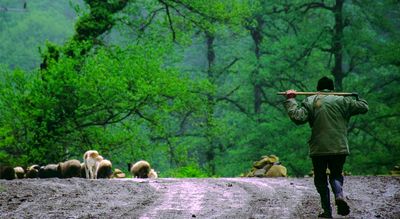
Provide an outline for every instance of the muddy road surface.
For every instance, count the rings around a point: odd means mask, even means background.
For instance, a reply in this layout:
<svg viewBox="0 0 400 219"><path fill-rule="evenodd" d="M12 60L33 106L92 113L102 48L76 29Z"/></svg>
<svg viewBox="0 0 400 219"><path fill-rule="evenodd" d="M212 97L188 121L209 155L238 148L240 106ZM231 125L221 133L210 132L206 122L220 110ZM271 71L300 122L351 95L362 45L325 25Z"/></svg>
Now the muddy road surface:
<svg viewBox="0 0 400 219"><path fill-rule="evenodd" d="M280 218L316 218L320 211L319 202L319 197L314 187L312 178L225 178L175 179L169 178L152 180L146 179L89 180L77 178L70 179L27 179L7 181L0 179L0 218L138 218L142 219L159 218ZM345 217L337 216L335 208L333 214L335 218L400 218L400 177L378 176L361 177L355 176L345 177L345 185L344 190L351 209L350 215Z"/></svg>

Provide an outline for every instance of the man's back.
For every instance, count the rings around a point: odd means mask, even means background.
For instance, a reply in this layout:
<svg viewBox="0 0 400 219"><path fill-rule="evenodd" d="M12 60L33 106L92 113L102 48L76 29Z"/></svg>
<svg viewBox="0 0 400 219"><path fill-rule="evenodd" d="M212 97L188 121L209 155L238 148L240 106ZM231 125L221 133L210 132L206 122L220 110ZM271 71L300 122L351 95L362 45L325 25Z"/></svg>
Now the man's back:
<svg viewBox="0 0 400 219"><path fill-rule="evenodd" d="M349 120L352 115L354 115L368 112L368 106L366 100L355 100L350 97L337 96L331 95L315 95L306 98L302 103L301 107L297 107L297 104L294 99L287 100L285 105L288 110L290 118L297 124L309 123L312 129L312 133L309 140L310 150L310 155L312 156L340 154L349 154L347 138L347 129Z"/></svg>

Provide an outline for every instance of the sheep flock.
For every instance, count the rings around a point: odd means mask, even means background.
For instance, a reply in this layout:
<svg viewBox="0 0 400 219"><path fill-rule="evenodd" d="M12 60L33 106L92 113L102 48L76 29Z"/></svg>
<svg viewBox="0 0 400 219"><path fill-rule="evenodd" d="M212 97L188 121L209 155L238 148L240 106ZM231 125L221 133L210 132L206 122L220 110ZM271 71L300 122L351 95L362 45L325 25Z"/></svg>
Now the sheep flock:
<svg viewBox="0 0 400 219"><path fill-rule="evenodd" d="M0 165L0 179L4 179L8 180L28 178L68 178L77 177L89 179L99 179L126 178L126 174L119 169L113 169L111 161L103 158L96 150L89 150L84 153L82 162L76 159L64 161L57 164L37 165L37 164L29 166L25 168L19 166L15 167L4 165ZM151 167L149 162L142 160L135 163L128 163L128 169L134 178L149 178L153 179L158 178L157 172L153 169Z"/></svg>

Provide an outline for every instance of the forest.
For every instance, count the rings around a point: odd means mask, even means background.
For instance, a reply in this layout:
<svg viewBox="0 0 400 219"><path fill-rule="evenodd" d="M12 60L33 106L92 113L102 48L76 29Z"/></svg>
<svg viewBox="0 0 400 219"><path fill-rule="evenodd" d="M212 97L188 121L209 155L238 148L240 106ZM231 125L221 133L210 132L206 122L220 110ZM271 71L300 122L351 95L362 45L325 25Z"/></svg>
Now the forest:
<svg viewBox="0 0 400 219"><path fill-rule="evenodd" d="M348 130L350 152L344 170L354 175L386 175L396 165L400 164L400 16L400 2L396 0L295 0L289 1L245 0L42 0L0 0L0 164L24 166L38 164L56 163L69 159L81 159L85 151L94 149L113 162L113 166L125 170L127 163L143 159L149 161L162 177L235 177L249 171L254 161L265 155L275 154L287 168L289 176L297 177L306 175L312 168L307 141L310 135L309 125L296 126L289 118L283 105L285 98L276 93L292 89L299 91L316 91L317 80L325 75L334 80L336 91L355 92L368 101L369 109L368 114L351 117ZM296 96L300 102L304 96Z"/></svg>

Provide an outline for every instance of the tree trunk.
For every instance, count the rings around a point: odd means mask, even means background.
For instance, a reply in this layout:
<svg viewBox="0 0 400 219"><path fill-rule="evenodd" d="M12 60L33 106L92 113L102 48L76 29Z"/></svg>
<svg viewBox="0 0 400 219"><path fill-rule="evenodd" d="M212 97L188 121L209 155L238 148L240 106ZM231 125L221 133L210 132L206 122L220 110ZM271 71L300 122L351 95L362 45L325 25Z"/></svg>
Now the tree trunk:
<svg viewBox="0 0 400 219"><path fill-rule="evenodd" d="M343 70L342 63L343 65L343 31L344 27L343 16L343 10L344 0L336 0L336 4L333 8L333 12L335 17L335 20L334 31L332 39L332 49L335 61L334 66L332 70L332 74L334 77L335 84L335 88L337 91L341 91L343 89L342 84L343 79L345 76Z"/></svg>
<svg viewBox="0 0 400 219"><path fill-rule="evenodd" d="M260 64L261 50L260 48L263 40L262 31L262 26L263 22L261 17L257 17L257 26L249 29L251 33L252 38L254 42L255 49L254 50L256 58L257 63L255 68L252 73L252 77L254 102L254 113L258 115L261 111L262 99L262 86L260 82L259 75Z"/></svg>
<svg viewBox="0 0 400 219"><path fill-rule="evenodd" d="M206 158L209 165L210 171L213 176L216 172L215 159L215 153L214 146L215 148L213 133L212 134L213 121L215 102L215 97L210 92L207 96L208 101L207 103L207 107L206 130L206 135L208 142L208 146L206 154ZM207 74L209 82L214 84L215 80L213 70L213 66L215 62L215 57L214 42L215 38L213 34L207 31L205 33L206 40L207 54L208 65Z"/></svg>
<svg viewBox="0 0 400 219"><path fill-rule="evenodd" d="M175 150L175 148L171 143L168 138L167 140L168 147L169 159L170 167L175 168L177 165L177 161L175 153L176 148Z"/></svg>

